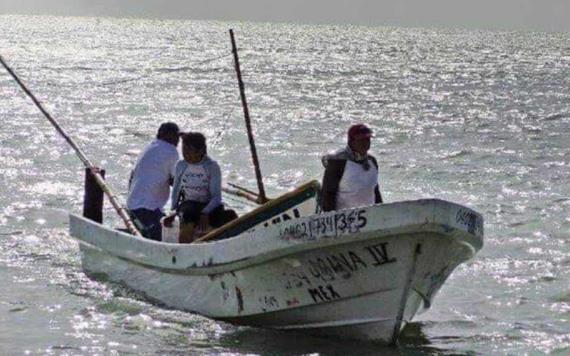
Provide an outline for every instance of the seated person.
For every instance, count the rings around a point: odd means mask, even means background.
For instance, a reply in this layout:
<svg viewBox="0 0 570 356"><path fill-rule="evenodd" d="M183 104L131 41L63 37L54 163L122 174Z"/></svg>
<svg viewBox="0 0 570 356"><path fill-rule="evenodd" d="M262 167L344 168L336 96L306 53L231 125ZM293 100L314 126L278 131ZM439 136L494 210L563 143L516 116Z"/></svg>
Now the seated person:
<svg viewBox="0 0 570 356"><path fill-rule="evenodd" d="M175 176L172 194L172 208L180 218L180 243L188 243L194 240L195 230L205 232L211 227L217 228L236 218L237 214L232 210L225 210L222 200L221 189L221 173L218 163L210 158L207 154L206 139L201 133L195 132L181 134L183 146L182 150L184 159L177 162L175 170ZM175 215L166 218L165 225L170 225Z"/></svg>

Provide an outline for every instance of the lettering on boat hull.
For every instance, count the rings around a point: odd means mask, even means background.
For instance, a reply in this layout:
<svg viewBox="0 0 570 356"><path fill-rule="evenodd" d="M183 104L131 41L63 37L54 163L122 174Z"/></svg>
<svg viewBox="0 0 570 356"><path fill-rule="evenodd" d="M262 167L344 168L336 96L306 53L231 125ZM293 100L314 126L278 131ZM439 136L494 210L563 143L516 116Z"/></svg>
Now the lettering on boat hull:
<svg viewBox="0 0 570 356"><path fill-rule="evenodd" d="M273 225L286 221L291 220L294 218L300 218L301 214L298 208L294 208L292 211L293 217L291 216L287 213L283 213L279 216L273 218L269 221L266 222L262 225L267 228L270 224Z"/></svg>
<svg viewBox="0 0 570 356"><path fill-rule="evenodd" d="M456 216L456 222L466 227L469 233L476 234L483 234L483 220L478 215L471 211L464 209L458 209Z"/></svg>
<svg viewBox="0 0 570 356"><path fill-rule="evenodd" d="M323 286L321 285L315 288L312 288L307 290L310 295L315 303L318 303L327 301L331 301L335 299L340 299L341 297L330 283L329 285Z"/></svg>
<svg viewBox="0 0 570 356"><path fill-rule="evenodd" d="M317 216L307 221L292 224L284 227L280 230L279 237L286 240L297 240L301 239L308 240L314 240L321 237L327 238L330 237L336 237L340 235L352 233L358 233L361 229L367 225L368 221L365 208L358 210L353 210L346 212L339 212L333 215Z"/></svg>
<svg viewBox="0 0 570 356"><path fill-rule="evenodd" d="M369 245L356 249L351 249L309 258L303 261L298 268L288 269L282 273L283 281L283 285L285 289L309 288L313 288L323 283L328 283L339 280L347 280L352 278L354 274L366 269L379 267L387 264L396 262L398 260L390 254L389 247L389 243L383 242Z"/></svg>
<svg viewBox="0 0 570 356"><path fill-rule="evenodd" d="M275 296L264 296L258 298L258 301L261 306L263 311L279 309L280 308L280 304L278 300Z"/></svg>

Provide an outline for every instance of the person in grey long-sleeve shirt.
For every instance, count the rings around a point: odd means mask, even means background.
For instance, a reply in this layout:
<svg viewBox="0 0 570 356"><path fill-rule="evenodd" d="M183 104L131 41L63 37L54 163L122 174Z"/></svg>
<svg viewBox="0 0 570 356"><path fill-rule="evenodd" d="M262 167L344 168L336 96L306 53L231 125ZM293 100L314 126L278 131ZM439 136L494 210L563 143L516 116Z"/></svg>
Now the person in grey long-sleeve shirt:
<svg viewBox="0 0 570 356"><path fill-rule="evenodd" d="M209 214L222 203L221 188L221 171L217 162L213 160L205 154L202 159L196 163L189 163L185 160L178 161L175 167L175 177L171 199L172 203L171 210L177 210L181 203L191 200L207 204L201 211L205 214Z"/></svg>
<svg viewBox="0 0 570 356"><path fill-rule="evenodd" d="M193 241L194 229L196 225L202 232L211 227L217 228L238 217L233 210L225 210L222 202L221 185L222 181L220 168L217 162L207 155L206 139L201 133L191 132L182 135L184 161L180 159L175 168L175 175L171 199L172 205L172 210L176 211L181 220L180 242L184 243Z"/></svg>

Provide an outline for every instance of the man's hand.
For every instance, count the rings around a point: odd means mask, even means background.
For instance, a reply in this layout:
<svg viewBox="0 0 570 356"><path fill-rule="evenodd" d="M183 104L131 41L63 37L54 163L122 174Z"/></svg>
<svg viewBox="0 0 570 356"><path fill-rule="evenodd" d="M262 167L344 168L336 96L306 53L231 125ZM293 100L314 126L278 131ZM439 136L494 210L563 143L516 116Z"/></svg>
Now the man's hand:
<svg viewBox="0 0 570 356"><path fill-rule="evenodd" d="M171 214L173 215L167 216L165 217L163 221L164 226L170 228L171 228L174 220L176 216L176 214Z"/></svg>

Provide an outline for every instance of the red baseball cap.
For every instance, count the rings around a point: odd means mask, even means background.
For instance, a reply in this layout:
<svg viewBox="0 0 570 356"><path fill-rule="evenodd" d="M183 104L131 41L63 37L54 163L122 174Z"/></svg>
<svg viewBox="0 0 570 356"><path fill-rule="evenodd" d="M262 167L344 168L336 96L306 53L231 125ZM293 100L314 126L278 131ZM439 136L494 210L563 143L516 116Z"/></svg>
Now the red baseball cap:
<svg viewBox="0 0 570 356"><path fill-rule="evenodd" d="M364 124L355 124L350 127L348 131L348 140L350 141L356 139L368 138L372 137L373 133L371 129L367 126Z"/></svg>

